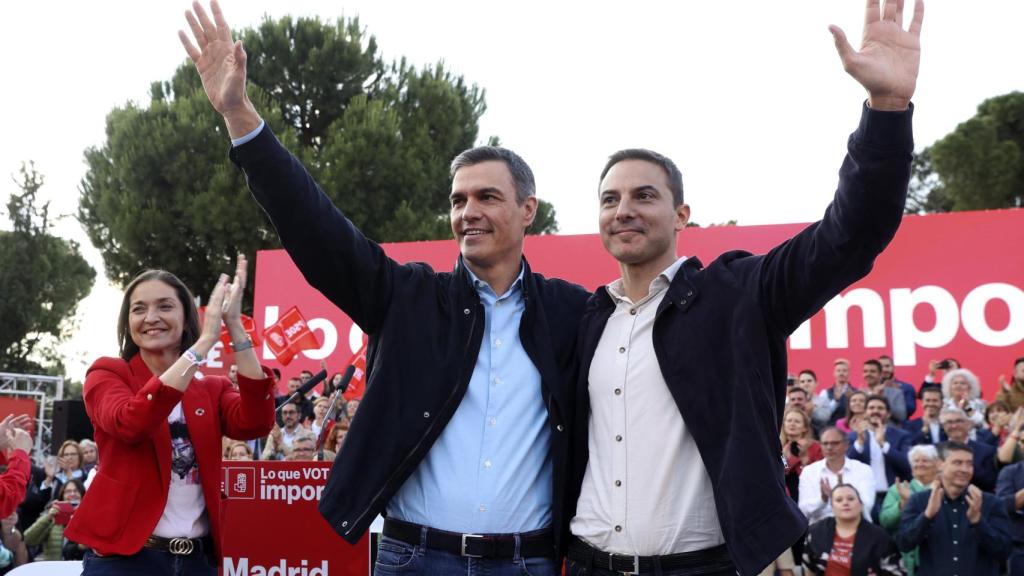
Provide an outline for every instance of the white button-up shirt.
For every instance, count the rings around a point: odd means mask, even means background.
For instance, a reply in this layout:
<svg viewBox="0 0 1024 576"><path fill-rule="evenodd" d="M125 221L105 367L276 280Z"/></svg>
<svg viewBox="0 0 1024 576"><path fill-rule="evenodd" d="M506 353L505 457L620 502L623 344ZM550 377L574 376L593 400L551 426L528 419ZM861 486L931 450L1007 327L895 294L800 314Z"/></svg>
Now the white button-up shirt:
<svg viewBox="0 0 1024 576"><path fill-rule="evenodd" d="M575 516L570 525L572 533L602 551L630 555L663 555L698 550L724 543L716 509L711 482L695 442L691 436L664 379L653 346L653 329L656 313L668 287L685 258L679 259L652 282L647 296L634 304L624 294L621 278L606 287L616 304L597 346L589 372L590 421L588 431L589 459Z"/></svg>
<svg viewBox="0 0 1024 576"><path fill-rule="evenodd" d="M845 463L838 473L834 472L827 467L825 458L804 467L800 475L799 484L799 507L811 523L834 516L830 502L822 502L820 481L823 477L828 480L830 488L838 485L838 474L843 474L843 483L851 485L858 491L863 505L863 514L866 520L870 521L870 514L874 504L876 495L874 474L871 467L859 461L845 457Z"/></svg>

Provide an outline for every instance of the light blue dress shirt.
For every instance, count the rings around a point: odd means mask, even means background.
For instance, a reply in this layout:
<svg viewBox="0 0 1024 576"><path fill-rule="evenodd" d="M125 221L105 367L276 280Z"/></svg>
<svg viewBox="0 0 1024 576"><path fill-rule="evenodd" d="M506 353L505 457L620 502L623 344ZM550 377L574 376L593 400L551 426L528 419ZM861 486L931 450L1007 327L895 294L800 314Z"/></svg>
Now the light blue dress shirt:
<svg viewBox="0 0 1024 576"><path fill-rule="evenodd" d="M525 306L521 272L509 291L499 297L488 284L471 276L485 310L484 336L467 391L454 415L417 469L396 493L387 506L388 517L455 532L485 534L524 532L548 527L552 520L552 469L548 415L543 399L540 374L522 346L519 329Z"/></svg>

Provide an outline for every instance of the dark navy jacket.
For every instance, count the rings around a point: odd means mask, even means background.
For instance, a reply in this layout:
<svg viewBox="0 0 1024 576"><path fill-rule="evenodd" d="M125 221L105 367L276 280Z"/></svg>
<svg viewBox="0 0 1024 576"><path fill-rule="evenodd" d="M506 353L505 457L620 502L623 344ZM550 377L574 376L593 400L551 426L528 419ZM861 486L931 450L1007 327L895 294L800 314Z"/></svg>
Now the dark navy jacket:
<svg viewBox="0 0 1024 576"><path fill-rule="evenodd" d="M910 434L912 445L917 445L924 444L933 445L930 429L924 427L922 418L908 420L904 425L904 430ZM940 425L939 430L940 442L944 442L948 440L945 432Z"/></svg>
<svg viewBox="0 0 1024 576"><path fill-rule="evenodd" d="M850 138L837 192L822 219L764 255L728 251L705 268L696 258L689 258L676 274L658 310L654 326L653 343L662 374L697 445L711 481L720 524L731 557L742 575L755 575L805 534L808 522L785 490L779 433L787 376L786 338L834 296L869 272L875 259L893 237L901 221L909 178L912 149L911 111L895 113L864 110L858 129ZM568 500L575 503L588 462L587 426L589 418L588 375L592 357L615 304L602 287L589 302L580 333L581 370L577 390L572 486L576 491ZM784 203L786 189L770 191ZM799 169L799 156L794 156L791 169Z"/></svg>
<svg viewBox="0 0 1024 576"><path fill-rule="evenodd" d="M911 478L911 469L908 458L908 453L912 446L910 434L891 425L886 425L885 439L889 444L889 451L883 454L885 465L886 480L890 485L894 483L897 476L905 480ZM846 455L871 466L871 451L869 446L865 445L863 451L858 451L855 444L857 435L854 431L848 434L850 446ZM872 441L866 434L865 443Z"/></svg>
<svg viewBox="0 0 1024 576"><path fill-rule="evenodd" d="M361 234L330 201L297 159L284 149L267 127L253 140L232 149L230 158L244 170L253 194L272 221L288 253L309 284L345 312L368 336L366 393L336 460L318 508L331 527L350 543L356 543L397 490L421 462L461 402L473 371L484 332L484 309L461 258L453 272L436 272L424 263L400 264L387 257L381 247ZM523 347L541 375L544 402L548 409L553 465L553 519L556 536L564 533L566 484L569 467L569 430L572 419L576 332L589 293L579 286L534 274L524 262L523 293L526 305L519 328Z"/></svg>
<svg viewBox="0 0 1024 576"><path fill-rule="evenodd" d="M1019 546L1024 544L1024 511L1018 510L1015 505L1015 493L1024 488L1024 461L1015 463L1004 468L1000 471L997 479L996 496L1003 500L1012 526L1012 535L1014 543Z"/></svg>

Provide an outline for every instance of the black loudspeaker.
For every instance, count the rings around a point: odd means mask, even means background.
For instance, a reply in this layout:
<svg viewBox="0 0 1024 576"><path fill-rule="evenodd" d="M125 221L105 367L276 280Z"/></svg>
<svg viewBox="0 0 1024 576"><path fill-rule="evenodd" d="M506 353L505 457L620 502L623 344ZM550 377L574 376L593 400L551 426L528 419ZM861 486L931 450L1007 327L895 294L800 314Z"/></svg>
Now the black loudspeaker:
<svg viewBox="0 0 1024 576"><path fill-rule="evenodd" d="M52 416L52 430L51 453L56 455L63 441L70 439L78 441L87 438L92 439L94 432L92 424L86 412L83 400L59 400L54 402Z"/></svg>

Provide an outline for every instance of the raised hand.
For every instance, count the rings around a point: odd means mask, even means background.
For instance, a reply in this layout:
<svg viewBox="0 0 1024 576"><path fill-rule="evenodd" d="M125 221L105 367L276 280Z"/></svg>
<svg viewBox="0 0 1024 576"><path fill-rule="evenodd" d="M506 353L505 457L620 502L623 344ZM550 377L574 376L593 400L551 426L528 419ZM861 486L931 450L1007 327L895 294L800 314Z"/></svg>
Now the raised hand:
<svg viewBox="0 0 1024 576"><path fill-rule="evenodd" d="M902 480L897 477L896 480L897 491L900 498L900 508L902 509L911 496L911 492L909 482Z"/></svg>
<svg viewBox="0 0 1024 576"><path fill-rule="evenodd" d="M237 259L235 275L231 283L226 288L223 306L223 320L226 326L230 328L234 327L243 330L241 322L241 306L247 279L247 261L244 255L239 254Z"/></svg>
<svg viewBox="0 0 1024 576"><path fill-rule="evenodd" d="M212 21L198 1L193 2L193 10L186 12L185 16L195 40L195 45L184 31L179 30L179 38L200 75L204 89L213 107L224 117L231 137L236 138L251 132L259 125L259 117L247 96L246 89L246 54L240 41L233 41L230 29L216 0L211 0L210 6L213 17Z"/></svg>
<svg viewBox="0 0 1024 576"><path fill-rule="evenodd" d="M220 336L222 319L224 315L225 296L228 289L227 274L221 274L211 293L206 305L204 314L202 331L200 335L200 341L203 341L201 352L205 355L208 350L216 343Z"/></svg>
<svg viewBox="0 0 1024 576"><path fill-rule="evenodd" d="M31 452L33 445L32 437L24 430L19 428L13 429L13 436L12 447L16 450L21 450L27 453Z"/></svg>
<svg viewBox="0 0 1024 576"><path fill-rule="evenodd" d="M854 50L843 31L835 25L829 27L845 70L859 82L869 93L869 106L874 109L896 111L906 109L915 91L920 64L920 35L924 12L923 0L915 0L913 16L907 30L903 30L904 12L904 0L868 0L860 51Z"/></svg>
<svg viewBox="0 0 1024 576"><path fill-rule="evenodd" d="M941 484L937 479L932 484L932 488L924 514L929 519L934 519L941 508L944 495L944 490Z"/></svg>
<svg viewBox="0 0 1024 576"><path fill-rule="evenodd" d="M968 486L966 498L968 506L966 516L970 524L975 525L981 520L983 497L981 490L973 485Z"/></svg>

